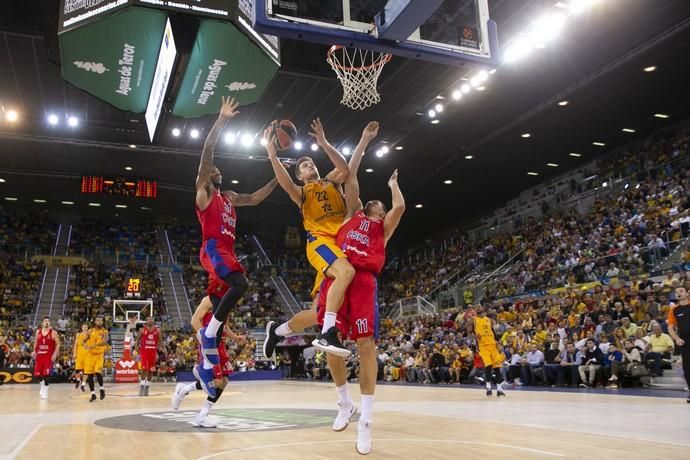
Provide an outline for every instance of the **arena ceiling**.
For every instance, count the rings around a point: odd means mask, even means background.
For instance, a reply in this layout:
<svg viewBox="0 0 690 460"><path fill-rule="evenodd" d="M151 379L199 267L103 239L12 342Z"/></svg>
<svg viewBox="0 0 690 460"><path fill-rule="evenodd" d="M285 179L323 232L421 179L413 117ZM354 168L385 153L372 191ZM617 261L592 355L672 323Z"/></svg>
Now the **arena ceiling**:
<svg viewBox="0 0 690 460"><path fill-rule="evenodd" d="M256 132L273 118L290 118L305 135L309 120L321 116L333 144L354 146L366 121L379 120L382 125L380 136L361 166L374 172L361 174L363 198L388 198L386 179L396 167L409 205L399 241L411 242L452 224L466 222L493 209L525 189L582 164L614 148L689 117L690 2L683 0L599 0L592 10L568 24L556 42L511 65L502 65L480 92L474 91L455 104L448 91L469 72L460 68L396 58L385 68L380 83L382 102L366 112L353 112L339 104L340 87L324 60L326 47L291 41L283 43L283 67L258 104L242 108L242 113L233 123L233 130ZM193 219L192 192L200 148L214 118L187 120L164 114L156 143L149 143L143 116L119 111L61 80L56 33L58 0L44 0L40 14L21 0L6 2L0 24L0 102L5 110L15 108L21 116L17 123L0 121L0 196L20 198L16 202L3 201L3 207L35 208L74 215L97 215L135 219ZM272 176L260 145L250 148L220 143L218 161L227 184L242 192L254 190ZM81 175L120 175L157 179L161 185L158 199L149 201L80 195L79 187ZM555 1L490 0L491 16L497 21L501 42L509 41ZM269 232L299 222L296 210L283 191L275 191L266 205L240 213L247 231ZM77 128L50 127L46 121L48 113L77 114L80 123ZM431 124L426 112L436 101L446 105L438 124ZM379 159L374 153L385 141L391 152ZM313 154L325 171L325 154ZM200 129L199 139L190 139L190 129ZM103 203L98 209L87 205L93 200ZM115 204L125 202L128 209L114 209ZM173 127L183 131L179 138L172 135ZM669 114L667 120L654 117L655 113ZM59 205L64 200L75 202L73 206ZM653 73L642 70L655 65Z"/></svg>

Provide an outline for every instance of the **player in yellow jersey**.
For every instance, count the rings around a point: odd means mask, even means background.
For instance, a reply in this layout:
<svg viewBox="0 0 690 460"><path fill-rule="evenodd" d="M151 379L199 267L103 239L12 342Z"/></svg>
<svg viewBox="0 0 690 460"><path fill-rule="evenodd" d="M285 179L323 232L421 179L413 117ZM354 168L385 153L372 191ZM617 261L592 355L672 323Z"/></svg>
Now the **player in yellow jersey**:
<svg viewBox="0 0 690 460"><path fill-rule="evenodd" d="M329 157L335 168L322 179L312 157L299 157L295 166L295 176L303 185L296 184L278 158L273 139L267 139L266 150L280 185L300 209L307 238L306 250L307 258L317 272L312 298L316 298L321 283L326 275L334 280L327 295L324 321L321 333L312 344L318 349L346 358L350 353L342 344L338 338L335 325L337 313L343 301L344 294L352 279L355 272L342 251L335 243L335 237L345 218L346 208L342 185L349 175L349 167L344 158L327 140L320 119L312 121L310 134ZM300 312L289 321L279 326L272 321L267 324L267 336L264 346L264 353L269 359L273 354L278 337L302 330L317 323L316 305L314 301L311 309ZM370 122L364 130L360 141L353 153L353 157L360 156L378 133L378 122Z"/></svg>
<svg viewBox="0 0 690 460"><path fill-rule="evenodd" d="M485 365L486 395L492 397L492 381L496 383L498 397L505 396L503 388L503 379L501 373L502 364L505 358L503 354L499 351L493 329L493 319L486 317L486 308L482 306L476 306L477 315L470 324L470 328L474 330L477 343L478 351Z"/></svg>
<svg viewBox="0 0 690 460"><path fill-rule="evenodd" d="M85 338L82 343L86 352L84 363L84 372L87 376L87 380L91 394L90 403L96 400L94 381L94 374L98 382L101 400L105 399L105 393L102 374L104 362L104 357L108 344L108 332L104 326L104 318L100 316L95 319L95 327L88 331Z"/></svg>
<svg viewBox="0 0 690 460"><path fill-rule="evenodd" d="M73 360L75 363L75 374L74 372L75 390L81 387L81 391L85 391L84 368L84 362L86 355L86 351L83 344L86 340L88 329L88 325L84 322L81 327L81 331L75 335L73 350Z"/></svg>

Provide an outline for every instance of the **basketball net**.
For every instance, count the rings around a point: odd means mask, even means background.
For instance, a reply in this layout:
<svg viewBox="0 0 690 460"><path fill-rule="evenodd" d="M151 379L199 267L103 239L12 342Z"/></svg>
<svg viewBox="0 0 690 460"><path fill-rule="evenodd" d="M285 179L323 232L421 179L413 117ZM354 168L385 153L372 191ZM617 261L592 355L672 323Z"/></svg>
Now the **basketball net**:
<svg viewBox="0 0 690 460"><path fill-rule="evenodd" d="M343 87L343 96L340 103L354 110L362 110L380 102L380 95L377 89L377 83L383 68L392 58L391 54L356 48L350 49L334 44L327 53L327 61L335 72Z"/></svg>
<svg viewBox="0 0 690 460"><path fill-rule="evenodd" d="M136 333L137 318L136 316L132 316L127 319L128 322L125 337L126 340L129 339L131 340L133 337L133 333Z"/></svg>

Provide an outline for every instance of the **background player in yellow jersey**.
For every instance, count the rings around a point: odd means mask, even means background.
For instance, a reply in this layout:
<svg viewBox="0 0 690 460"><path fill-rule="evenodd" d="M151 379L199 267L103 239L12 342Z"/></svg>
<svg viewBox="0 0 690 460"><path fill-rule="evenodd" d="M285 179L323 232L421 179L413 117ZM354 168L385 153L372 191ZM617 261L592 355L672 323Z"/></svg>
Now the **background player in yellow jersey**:
<svg viewBox="0 0 690 460"><path fill-rule="evenodd" d="M482 306L478 306L476 310L477 316L472 320L470 328L473 328L477 343L478 351L485 365L486 395L491 397L492 393L492 381L496 383L498 397L505 396L503 388L503 379L500 371L504 360L504 356L498 349L496 340L493 329L493 319L486 317L486 308Z"/></svg>
<svg viewBox="0 0 690 460"><path fill-rule="evenodd" d="M349 168L344 158L327 140L320 119L312 121L310 134L325 152L336 168L322 179L312 157L302 157L298 159L295 168L295 176L303 185L296 185L278 158L273 139L269 139L266 148L279 184L300 208L307 237L306 251L308 260L317 271L317 275L312 296L315 297L324 275L334 279L327 296L325 317L321 333L313 343L316 348L344 357L348 356L350 352L340 343L335 325L337 313L343 301L344 294L352 279L355 272L342 251L335 243L335 237L345 217L346 207L341 185L349 176ZM313 303L312 309L298 313L289 321L279 326L272 322L267 324L267 338L264 344L264 354L268 357L272 356L278 338L313 325L317 323L316 307ZM365 150L369 143L378 134L378 122L372 122L367 125L353 154L353 158Z"/></svg>
<svg viewBox="0 0 690 460"><path fill-rule="evenodd" d="M83 342L84 348L86 352L84 362L84 372L87 376L87 380L91 394L90 403L96 400L94 381L94 374L98 382L101 401L105 398L105 393L102 374L104 362L104 356L107 348L108 338L108 332L104 326L104 318L99 316L95 321L95 328L89 329Z"/></svg>
<svg viewBox="0 0 690 460"><path fill-rule="evenodd" d="M81 331L77 333L74 340L73 355L73 359L75 363L75 373L74 377L75 383L75 389L81 387L81 391L85 391L84 387L85 383L84 376L84 362L86 355L86 351L84 348L84 343L86 340L88 332L88 325L84 322L81 326Z"/></svg>

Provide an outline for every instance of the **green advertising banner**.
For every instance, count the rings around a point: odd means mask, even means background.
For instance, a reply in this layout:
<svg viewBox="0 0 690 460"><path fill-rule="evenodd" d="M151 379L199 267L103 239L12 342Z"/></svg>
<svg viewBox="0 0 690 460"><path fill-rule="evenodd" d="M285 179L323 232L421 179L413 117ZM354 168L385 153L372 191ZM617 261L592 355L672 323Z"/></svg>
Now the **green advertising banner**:
<svg viewBox="0 0 690 460"><path fill-rule="evenodd" d="M76 86L122 110L140 113L146 110L148 100L167 17L163 12L141 8L132 8L60 35L60 46L63 78Z"/></svg>
<svg viewBox="0 0 690 460"><path fill-rule="evenodd" d="M179 91L173 109L173 116L196 117L218 113L222 96L232 96L243 105L257 102L278 69L278 65L232 24L209 20L203 20L199 29L194 47Z"/></svg>

